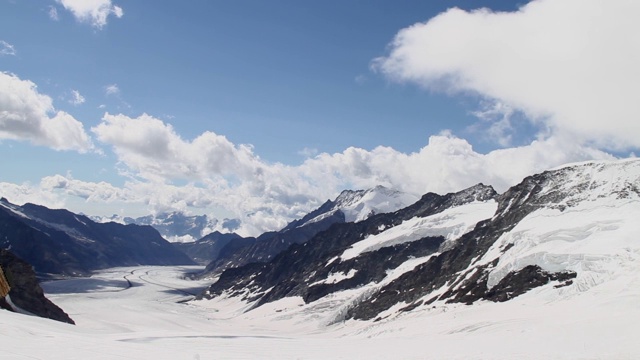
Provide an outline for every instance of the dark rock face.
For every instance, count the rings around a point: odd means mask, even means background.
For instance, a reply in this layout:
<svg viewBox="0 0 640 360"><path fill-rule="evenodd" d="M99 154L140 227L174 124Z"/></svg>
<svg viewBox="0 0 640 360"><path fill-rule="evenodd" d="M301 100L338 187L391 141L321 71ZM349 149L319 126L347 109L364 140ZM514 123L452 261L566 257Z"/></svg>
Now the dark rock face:
<svg viewBox="0 0 640 360"><path fill-rule="evenodd" d="M223 272L217 282L213 284L202 296L210 298L226 292L238 296L244 296L249 300L257 300L257 306L289 296L300 296L308 302L313 301L336 291L352 288L378 281L386 276L386 271L396 267L411 257L421 257L436 253L444 241L443 237L426 237L415 241L382 248L345 261L332 261L353 244L369 236L398 225L404 221L416 217L425 217L439 213L451 207L477 200L482 201L492 199L497 195L491 187L478 185L466 190L442 196L432 193L427 194L413 205L393 213L376 215L357 223L338 223L319 233L306 243L293 245L267 263L251 264ZM321 282L331 273L353 274L335 283L327 283Z"/></svg>
<svg viewBox="0 0 640 360"><path fill-rule="evenodd" d="M151 265L189 265L194 264L189 258L160 236L156 230L149 226L125 225L114 223L96 223L84 216L75 214L65 210L52 210L38 205L28 204L17 206L3 200L0 204L0 247L9 249L18 256L32 264L38 274L54 274L74 276L87 275L92 271L97 269L120 266Z"/></svg>
<svg viewBox="0 0 640 360"><path fill-rule="evenodd" d="M232 267L237 267L254 262L267 262L293 244L300 244L304 243L320 232L337 223L342 223L345 221L343 212L338 211L318 221L296 227L294 223L303 223L306 217L301 220L292 223L279 232L273 232L265 233L257 238L245 238L240 241L237 239L231 242L224 248L220 251L219 256L209 263L201 276L210 276L220 274L225 270ZM314 212L307 216L313 216Z"/></svg>
<svg viewBox="0 0 640 360"><path fill-rule="evenodd" d="M8 251L0 248L0 266L3 270L7 282L10 287L9 296L15 306L34 315L46 318L71 324L74 324L73 320L62 310L46 298L31 266ZM10 305L4 300L4 309L11 309Z"/></svg>

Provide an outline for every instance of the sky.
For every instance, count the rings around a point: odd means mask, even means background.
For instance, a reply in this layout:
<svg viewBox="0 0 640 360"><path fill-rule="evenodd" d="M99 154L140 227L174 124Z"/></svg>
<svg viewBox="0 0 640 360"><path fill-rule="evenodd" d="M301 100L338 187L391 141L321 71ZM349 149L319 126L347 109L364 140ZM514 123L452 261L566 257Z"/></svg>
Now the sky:
<svg viewBox="0 0 640 360"><path fill-rule="evenodd" d="M482 181L502 192L528 175L570 162L635 156L640 146L640 67L640 3L631 0L433 1L331 0L327 1L243 0L234 1L70 0L28 1L0 0L0 195L17 204L28 202L100 216L137 216L173 211L241 219L240 234L251 235L279 229L347 189L364 189L382 185L416 195L457 191Z"/></svg>

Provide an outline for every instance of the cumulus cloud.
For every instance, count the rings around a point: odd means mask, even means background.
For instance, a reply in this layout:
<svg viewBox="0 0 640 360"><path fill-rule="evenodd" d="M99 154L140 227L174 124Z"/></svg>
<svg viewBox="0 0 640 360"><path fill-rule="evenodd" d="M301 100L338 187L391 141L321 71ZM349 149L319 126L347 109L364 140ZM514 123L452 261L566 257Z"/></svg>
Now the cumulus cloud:
<svg viewBox="0 0 640 360"><path fill-rule="evenodd" d="M534 142L522 147L496 150L486 154L477 153L468 142L446 132L430 137L429 142L418 152L406 154L387 147L379 147L372 150L353 148L334 154L323 153L297 166L266 163L254 156L244 166L252 171L252 176L234 175L233 182L224 170L199 168L207 177L195 170L180 174L180 169L198 168L206 160L198 158L197 150L204 149L192 141L181 140L169 125L161 123L139 125L142 131L116 143L116 137L104 137L103 141L114 141L114 150L123 164L134 176L121 187L105 182L88 182L72 178L70 174L44 177L37 185L0 183L0 192L12 202L21 203L28 201L95 214L90 208L113 209L116 204L123 204L122 209L143 206L150 213L177 211L213 214L220 219L220 211L224 212L224 217L240 219L241 223L237 231L241 235L258 235L266 231L281 229L289 222L306 214L328 199L334 199L344 188L367 189L380 184L416 195L421 195L430 191L442 194L463 189L480 182L492 185L501 192L521 181L525 176L570 162L592 159L612 159L607 153L556 137ZM155 132L164 133L160 138L172 143L159 155L150 150L130 146ZM239 146L228 143L236 159L226 158L231 164L244 161ZM194 146L191 159L172 151L180 151L179 146ZM220 145L212 140L210 150L201 152L205 159L213 154ZM138 118L126 120L135 125L140 121L157 121L147 114ZM167 171L154 171L152 177L146 173L153 163L159 163L157 168L166 167ZM84 205L80 208L69 207L74 203L70 198L81 199ZM176 185L171 182L177 178L190 180L184 185ZM179 168L174 162L185 162L185 167ZM118 128L114 133L123 136L123 130ZM129 152L136 154L132 162ZM136 127L124 127L131 132Z"/></svg>
<svg viewBox="0 0 640 360"><path fill-rule="evenodd" d="M243 179L253 175L255 171L259 168L259 164L251 146L245 145L235 145L223 136L207 131L191 141L184 140L176 133L171 125L151 116L144 114L135 119L122 114L114 115L106 113L98 126L91 129L100 141L111 145L121 161L144 178L156 180L161 178L190 179L202 180L216 176L231 176Z"/></svg>
<svg viewBox="0 0 640 360"><path fill-rule="evenodd" d="M469 12L453 8L424 23L419 23L399 31L390 46L389 54L374 61L373 68L398 81L413 82L432 89L450 92L473 92L522 112L532 121L544 127L549 127L554 134L566 133L578 141L589 142L599 147L614 150L626 150L640 147L640 104L636 88L640 80L640 40L634 35L640 31L640 3L626 0L536 0L525 5L515 12L494 12L484 9Z"/></svg>
<svg viewBox="0 0 640 360"><path fill-rule="evenodd" d="M20 184L16 184L4 182L0 182L0 196L6 198L11 202L15 204L22 205L26 203L33 203L53 208L64 208L65 203L64 199L51 192L28 183Z"/></svg>
<svg viewBox="0 0 640 360"><path fill-rule="evenodd" d="M9 56L14 56L16 55L16 51L14 46L3 40L0 40L0 56L8 55Z"/></svg>
<svg viewBox="0 0 640 360"><path fill-rule="evenodd" d="M367 188L380 184L415 194L423 194L429 191L443 193L460 190L480 182L494 186L499 191L503 191L520 181L523 177L550 167L554 164L560 165L565 163L589 159L604 159L613 157L603 152L555 137L541 141L535 141L526 146L497 150L484 154L477 153L467 141L447 133L429 137L429 143L417 153L406 154L387 147L379 147L370 151L351 147L344 152L330 155L323 154L305 163L302 168L310 174L333 173L358 188Z"/></svg>
<svg viewBox="0 0 640 360"><path fill-rule="evenodd" d="M84 130L83 124L64 111L55 111L50 97L39 93L35 84L28 80L23 80L13 74L0 72L0 139L25 140L37 145L46 146L56 150L73 150L81 152L85 152L93 148L90 138Z"/></svg>
<svg viewBox="0 0 640 360"><path fill-rule="evenodd" d="M63 190L66 194L75 196L83 199L87 201L99 202L126 201L132 202L141 200L141 198L137 197L132 193L128 193L127 190L116 187L106 182L86 182L74 179L69 175L65 176L59 175L44 177L40 183L40 189L52 193L57 190Z"/></svg>
<svg viewBox="0 0 640 360"><path fill-rule="evenodd" d="M107 24L107 20L110 15L120 18L122 17L124 13L122 8L116 5L112 4L111 0L57 0L65 9L71 12L78 21L91 24L94 28L101 29ZM49 12L51 18L52 16L51 11ZM55 14L57 18L57 10Z"/></svg>

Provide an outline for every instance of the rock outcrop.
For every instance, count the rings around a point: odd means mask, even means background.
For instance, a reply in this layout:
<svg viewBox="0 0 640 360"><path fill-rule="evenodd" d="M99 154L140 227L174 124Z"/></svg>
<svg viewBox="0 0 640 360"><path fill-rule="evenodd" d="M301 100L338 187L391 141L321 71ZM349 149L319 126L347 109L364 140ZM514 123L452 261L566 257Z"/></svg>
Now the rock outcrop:
<svg viewBox="0 0 640 360"><path fill-rule="evenodd" d="M61 309L46 298L41 288L31 265L20 259L10 252L4 249L0 249L0 295L0 307L12 311L25 314L38 316L71 324L75 322Z"/></svg>

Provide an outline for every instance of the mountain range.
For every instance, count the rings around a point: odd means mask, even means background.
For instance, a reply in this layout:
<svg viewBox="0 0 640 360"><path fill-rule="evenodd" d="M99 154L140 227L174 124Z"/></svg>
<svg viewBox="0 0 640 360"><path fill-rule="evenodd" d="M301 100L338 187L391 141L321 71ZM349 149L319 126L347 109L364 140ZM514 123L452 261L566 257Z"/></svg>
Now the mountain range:
<svg viewBox="0 0 640 360"><path fill-rule="evenodd" d="M383 320L398 317L403 313L447 303L473 304L478 301L505 302L540 287L561 297L583 292L638 268L640 249L637 236L640 227L640 160L631 159L612 162L592 162L570 165L530 176L500 195L493 188L480 184L458 192L443 195L428 193L414 204L390 213L376 214L358 222L333 224L303 244L294 244L268 261L226 269L200 297L201 301L225 299L245 303L247 311L287 298L299 298L303 301L302 309L320 309L328 324L348 320Z"/></svg>
<svg viewBox="0 0 640 360"><path fill-rule="evenodd" d="M150 226L126 225L112 222L106 223L97 223L85 216L76 214L63 209L52 209L28 203L21 206L15 205L2 198L0 202L0 248L7 249L32 265L40 276L51 275L78 276L89 275L92 271L110 267L144 265L186 265L193 264L190 258L160 236L157 230Z"/></svg>
<svg viewBox="0 0 640 360"><path fill-rule="evenodd" d="M124 224L146 225L154 227L166 240L175 243L187 243L195 241L219 229L225 232L232 232L238 229L240 225L240 219L226 219L220 220L211 217L205 214L201 215L191 215L175 211L173 212L164 212L152 215L148 215L134 218L115 215L108 217L90 216L92 220L99 223L114 222Z"/></svg>
<svg viewBox="0 0 640 360"><path fill-rule="evenodd" d="M478 302L506 302L528 293L545 294L546 298L567 299L588 292L607 282L621 282L640 267L640 221L640 159L572 164L526 177L518 184L499 194L491 186L480 184L449 194L427 193L419 199L382 187L361 191L347 191L279 231L267 233L255 238L243 238L236 234L214 232L191 244L170 244L151 226L96 223L84 216L31 204L19 206L0 199L0 248L7 249L32 264L38 273L77 276L90 274L93 270L116 266L193 264L193 259L203 264L212 259L199 277L212 279L209 287L194 300L194 304L230 302L247 314L266 305L296 298L301 303L288 316L312 316L328 325L348 321L392 321L406 313L422 311L445 304L474 304Z"/></svg>

